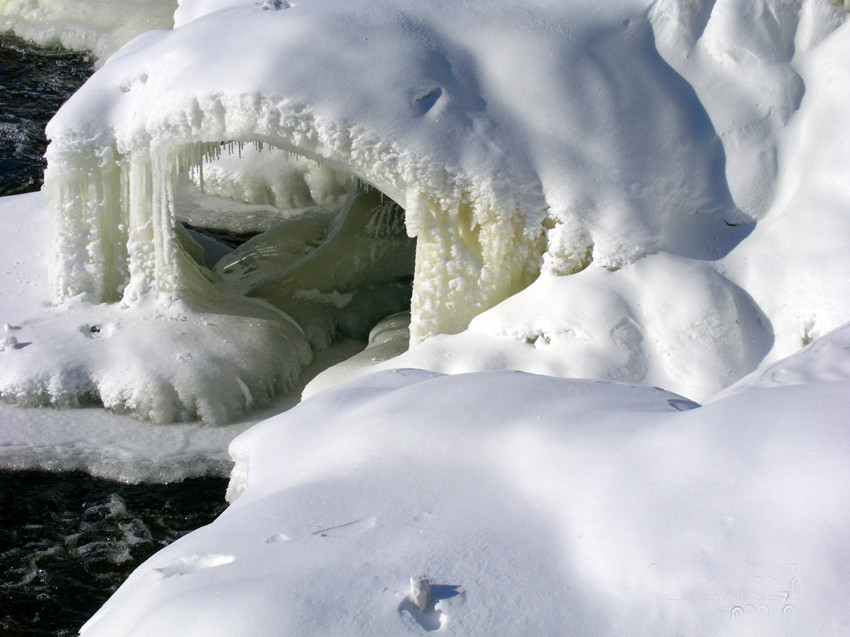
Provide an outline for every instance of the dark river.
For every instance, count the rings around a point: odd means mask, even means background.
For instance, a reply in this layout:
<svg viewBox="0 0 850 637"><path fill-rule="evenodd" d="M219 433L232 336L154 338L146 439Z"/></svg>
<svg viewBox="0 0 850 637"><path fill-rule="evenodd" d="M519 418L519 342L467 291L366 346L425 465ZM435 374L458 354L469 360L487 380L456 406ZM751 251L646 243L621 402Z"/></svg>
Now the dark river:
<svg viewBox="0 0 850 637"><path fill-rule="evenodd" d="M43 127L61 105L93 72L93 67L87 55L65 51L36 49L17 39L0 34L0 196L34 191L40 188L45 164L43 156L47 144Z"/></svg>
<svg viewBox="0 0 850 637"><path fill-rule="evenodd" d="M225 478L194 479L167 485L129 485L92 478L81 473L0 472L0 635L76 635L79 628L142 561L180 536L213 520L224 508ZM83 54L35 49L16 39L0 35L0 196L37 190L41 187L46 144L44 125L61 105L93 71L90 60Z"/></svg>

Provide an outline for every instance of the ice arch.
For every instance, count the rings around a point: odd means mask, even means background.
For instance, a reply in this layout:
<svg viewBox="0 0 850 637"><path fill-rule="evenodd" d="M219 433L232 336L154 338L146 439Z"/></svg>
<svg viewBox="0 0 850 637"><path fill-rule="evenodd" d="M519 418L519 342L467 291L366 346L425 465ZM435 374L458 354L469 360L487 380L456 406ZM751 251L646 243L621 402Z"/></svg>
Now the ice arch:
<svg viewBox="0 0 850 637"><path fill-rule="evenodd" d="M352 174L387 194L405 209L407 231L418 238L410 339L415 344L434 334L461 332L473 317L530 284L545 258L562 274L582 269L590 259L613 269L660 248L682 249L683 218L720 219L737 214L723 181L723 153L692 92L656 53L644 1L599 8L517 6L507 2L482 21L474 2L436 12L407 3L325 3L315 0L282 10L266 10L252 3L230 2L228 10L203 13L217 3L183 3L175 31L147 34L116 55L62 111L52 123L46 187L55 212L54 294L58 300L86 292L100 299L116 299L125 280L124 299L129 301L148 289L170 298L202 289L205 279L179 250L169 221L174 175L184 166L199 164L206 144L223 140L270 143ZM654 103L639 126L621 109L642 101ZM499 49L490 46L497 26L510 24L514 36ZM665 150L646 163L647 146ZM536 92L547 98L532 105L526 97ZM256 42L246 48L244 32Z"/></svg>
<svg viewBox="0 0 850 637"><path fill-rule="evenodd" d="M162 302L184 301L209 303L223 294L209 273L189 256L181 239L177 216L178 177L181 173L195 171L202 175L204 163L220 155L221 143L202 141L173 144L124 154L99 149L85 157L86 151L51 160L46 176L46 191L54 206L53 294L58 301L85 294L99 301L138 304L152 294ZM435 333L456 333L465 328L471 318L526 286L537 274L543 236L542 225L535 231L517 223L513 210L499 215L497 204L485 193L475 193L458 187L438 197L387 173L366 169L356 172L333 156L349 156L345 149L330 150L317 144L295 146L291 129L280 127L273 134L243 131L240 139L229 143L238 147L248 143L259 149L271 139L275 146L318 161L404 203L405 224L410 235L418 237L413 308L413 339L415 343ZM270 285L256 285L242 291L287 304ZM216 113L228 112L219 102L197 116L205 121L216 120ZM266 111L260 117L278 121L286 119L282 114ZM445 183L463 181L443 175L432 175ZM391 155L377 160L381 165L395 158ZM320 288L315 282L303 289Z"/></svg>

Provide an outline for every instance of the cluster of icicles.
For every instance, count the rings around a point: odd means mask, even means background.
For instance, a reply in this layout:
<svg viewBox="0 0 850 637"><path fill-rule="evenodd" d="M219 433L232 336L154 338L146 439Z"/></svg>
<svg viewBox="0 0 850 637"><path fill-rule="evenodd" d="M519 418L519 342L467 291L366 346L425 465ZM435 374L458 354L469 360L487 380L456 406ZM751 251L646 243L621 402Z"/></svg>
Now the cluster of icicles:
<svg viewBox="0 0 850 637"><path fill-rule="evenodd" d="M87 149L51 159L45 175L45 191L53 211L52 293L57 302L83 294L97 301L133 304L151 294L166 302L196 293L209 294L209 276L181 247L174 218L178 176L186 172L203 189L205 164L219 160L224 154L239 155L250 144L260 153L272 147L259 141L199 142L122 155L110 149ZM407 232L418 239L412 306L411 343L421 342L435 333L455 333L464 329L474 316L527 286L537 276L539 256L544 249L542 233L530 238L521 218L510 211L498 211L482 200L435 197L415 187L408 187L406 202L399 202L405 209ZM370 185L355 177L356 187L369 191ZM285 158L302 157L297 153L284 150Z"/></svg>

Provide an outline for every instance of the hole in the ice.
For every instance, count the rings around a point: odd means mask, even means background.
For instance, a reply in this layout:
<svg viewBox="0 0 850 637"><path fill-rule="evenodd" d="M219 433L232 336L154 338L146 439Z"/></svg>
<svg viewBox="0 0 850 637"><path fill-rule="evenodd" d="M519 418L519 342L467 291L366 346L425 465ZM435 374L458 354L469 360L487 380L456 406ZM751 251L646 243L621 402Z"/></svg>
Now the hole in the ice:
<svg viewBox="0 0 850 637"><path fill-rule="evenodd" d="M194 259L216 273L218 284L236 293L261 298L289 314L301 326L314 349L323 349L339 338L366 340L371 328L384 317L410 309L416 241L406 235L404 210L388 196L352 175L287 150L259 143L226 142L189 147L179 180L175 214L182 227L177 229L182 245Z"/></svg>
<svg viewBox="0 0 850 637"><path fill-rule="evenodd" d="M424 115L434 108L434 107L440 99L443 93L442 87L426 87L417 92L413 98L415 110L420 116Z"/></svg>

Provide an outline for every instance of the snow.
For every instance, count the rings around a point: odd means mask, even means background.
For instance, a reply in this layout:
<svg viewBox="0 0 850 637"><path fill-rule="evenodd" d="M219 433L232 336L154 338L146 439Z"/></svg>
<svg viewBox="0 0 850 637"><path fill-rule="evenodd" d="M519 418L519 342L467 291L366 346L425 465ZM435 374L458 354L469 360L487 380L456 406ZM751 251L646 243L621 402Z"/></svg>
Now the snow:
<svg viewBox="0 0 850 637"><path fill-rule="evenodd" d="M171 30L144 33L113 54L50 123L44 194L2 200L0 395L9 403L0 408L0 467L85 470L126 480L168 480L204 472L230 472L229 507L216 522L181 539L144 564L84 628L84 635L399 634L438 630L463 634L847 634L848 383L850 379L850 188L843 172L850 150L848 16L842 7L820 0L437 1L387 0L182 0Z"/></svg>
<svg viewBox="0 0 850 637"><path fill-rule="evenodd" d="M13 406L14 398L6 395L0 407L0 469L86 470L89 474L127 482L167 482L205 474L226 476L234 465L226 452L230 440L257 422L296 404L303 385L318 372L360 351L362 344L345 340L333 348L321 352L293 386L293 393L273 399L262 409L262 391L248 388L254 403L252 413L244 413L246 396L237 379L247 385L253 373L235 377L228 389L230 398L242 404L241 415L217 426L196 422L173 423L166 427L98 407L92 397L75 404L76 392L68 392L61 384L63 377L42 379L46 391L62 402L64 409ZM142 381L151 377L151 369L172 375L180 365L177 355L187 356L197 342L175 333L170 343L160 329L154 336L144 330L150 316L130 309L76 302L54 307L50 302L46 255L48 244L42 237L48 222L47 204L40 193L0 198L0 234L5 240L0 256L0 323L0 340L15 343L13 348L0 348L0 378L7 388L21 382L15 371L49 362L53 365L48 371L60 369L63 362L78 375L66 382L90 383L102 375L107 383L115 383L138 351L138 338L156 338L146 344L147 376L133 375L127 382L142 392ZM151 403L150 408L160 408L171 417L176 404ZM217 389L208 395L209 406L221 400ZM187 331L187 321L172 321L182 331ZM191 383L206 382L209 378L193 377Z"/></svg>
<svg viewBox="0 0 850 637"><path fill-rule="evenodd" d="M231 482L229 507L214 523L175 542L139 568L84 628L82 635L203 634L416 634L433 628L459 635L577 634L842 635L847 629L847 548L848 464L847 381L753 390L702 407L662 390L607 382L559 379L506 371L449 376L414 370L393 370L324 392L240 435L230 446L237 463ZM422 590L410 580L428 579L432 599L421 612Z"/></svg>
<svg viewBox="0 0 850 637"><path fill-rule="evenodd" d="M564 376L585 376L658 385L700 400L846 322L847 217L837 212L849 195L837 172L846 155L846 121L832 125L831 145L804 131L825 124L846 86L845 12L820 1L744 3L731 0L704 7L674 0L615 3L454 3L437 7L405 2L343 3L318 0L276 5L198 1L181 3L173 30L148 33L121 50L67 103L51 123L45 190L54 220L51 274L55 301L78 297L133 306L182 304L185 315L199 316L198 300L223 295L245 315L256 316L256 305L239 301L246 291L294 317L314 350L326 347L340 334L362 338L381 316L407 308L404 285L368 316L355 315L374 301L376 287L412 277L410 345L424 345L437 334L455 334L461 358L470 333L492 336L496 353L531 342L520 368ZM333 224L358 223L342 200L364 181L403 207L405 230L416 239L416 259L398 235L392 246L349 230L333 235ZM208 223L232 232L269 231L217 266L218 279L189 259L179 222ZM222 366L243 366L252 338L231 334L237 351L219 356ZM199 389L166 380L179 396L177 408L192 416ZM322 231L332 235L306 262L298 257L315 246ZM345 311L335 300L358 294L362 300ZM275 279L268 274L295 265L302 271ZM518 317L526 303L553 307ZM275 379L257 377L253 386L278 387ZM218 420L239 414L232 399ZM18 393L23 401L36 386L31 382ZM672 285L682 292L675 302L667 293ZM251 46L237 34L252 32Z"/></svg>

